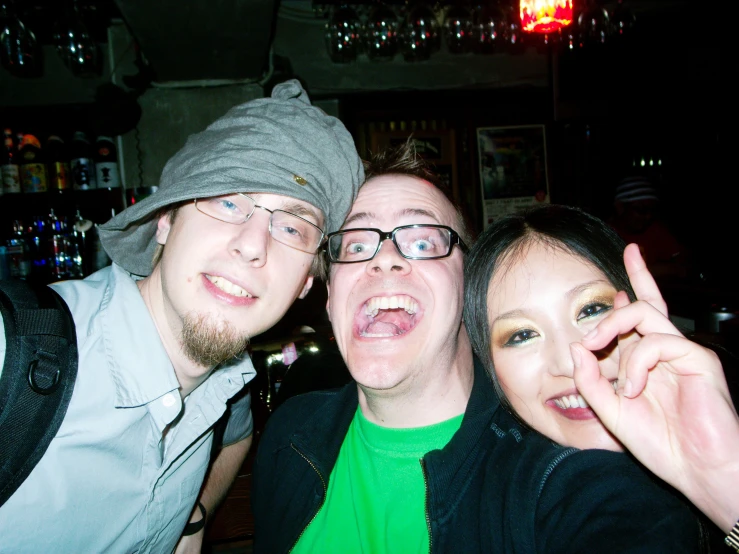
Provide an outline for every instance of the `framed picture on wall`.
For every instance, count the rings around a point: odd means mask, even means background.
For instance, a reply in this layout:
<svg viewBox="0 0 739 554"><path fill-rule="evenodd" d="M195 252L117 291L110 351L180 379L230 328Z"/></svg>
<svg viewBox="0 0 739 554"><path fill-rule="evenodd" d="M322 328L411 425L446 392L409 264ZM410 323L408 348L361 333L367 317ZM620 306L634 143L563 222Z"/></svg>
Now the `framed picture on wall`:
<svg viewBox="0 0 739 554"><path fill-rule="evenodd" d="M549 202L545 129L545 125L524 125L526 126L484 127L477 128L477 138L480 182L482 191L483 213L483 229L487 228L495 219L536 203Z"/></svg>
<svg viewBox="0 0 739 554"><path fill-rule="evenodd" d="M460 203L459 192L456 153L455 133L453 129L412 131L413 140L417 153L433 165L438 174L448 187L455 202ZM376 131L371 134L370 141L370 147L373 152L377 152L389 147L393 147L405 143L411 131Z"/></svg>

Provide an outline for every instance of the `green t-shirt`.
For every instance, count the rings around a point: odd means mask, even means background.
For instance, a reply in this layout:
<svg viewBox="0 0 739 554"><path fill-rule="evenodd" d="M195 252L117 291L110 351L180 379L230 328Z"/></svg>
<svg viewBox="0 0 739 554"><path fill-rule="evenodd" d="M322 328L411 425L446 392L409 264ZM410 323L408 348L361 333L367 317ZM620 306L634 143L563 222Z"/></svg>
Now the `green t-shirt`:
<svg viewBox="0 0 739 554"><path fill-rule="evenodd" d="M370 554L395 553L402 554L425 553L429 552L429 538L425 512L426 490L420 459L426 452L444 447L461 425L462 415L437 424L419 428L405 429L384 428L368 421L358 407L330 477L325 502L292 551L295 554L365 553Z"/></svg>

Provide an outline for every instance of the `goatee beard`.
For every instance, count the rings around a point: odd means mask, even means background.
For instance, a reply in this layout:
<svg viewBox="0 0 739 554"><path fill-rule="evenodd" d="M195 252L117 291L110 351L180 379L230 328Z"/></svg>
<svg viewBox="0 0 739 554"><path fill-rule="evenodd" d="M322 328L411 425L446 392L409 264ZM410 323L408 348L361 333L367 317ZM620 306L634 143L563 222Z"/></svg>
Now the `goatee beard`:
<svg viewBox="0 0 739 554"><path fill-rule="evenodd" d="M184 353L193 362L207 368L211 368L241 355L247 348L249 341L249 337L238 334L230 323L226 321L220 322L213 322L209 316L200 314L189 314L184 317L182 333L182 345Z"/></svg>

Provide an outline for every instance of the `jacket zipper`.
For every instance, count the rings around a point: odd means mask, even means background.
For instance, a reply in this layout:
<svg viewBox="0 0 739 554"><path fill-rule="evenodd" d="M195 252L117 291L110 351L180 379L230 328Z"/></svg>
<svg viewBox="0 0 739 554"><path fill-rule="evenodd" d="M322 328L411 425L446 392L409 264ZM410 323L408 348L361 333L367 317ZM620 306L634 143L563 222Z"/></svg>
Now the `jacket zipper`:
<svg viewBox="0 0 739 554"><path fill-rule="evenodd" d="M429 511L429 498L428 481L426 467L422 457L420 460L424 481L425 493L425 516L427 525L427 529L429 538L429 554L431 554L432 550L432 543L433 539L432 537L430 520Z"/></svg>
<svg viewBox="0 0 739 554"><path fill-rule="evenodd" d="M327 494L327 485L321 473L311 461L291 443L291 448L297 453L312 467L319 477L323 486L323 495L318 509L305 527L304 527L295 541L288 551L288 554L294 549L307 528L314 520L317 516L325 501Z"/></svg>
<svg viewBox="0 0 739 554"><path fill-rule="evenodd" d="M575 448L571 447L564 450L560 453L550 462L545 471L540 481L537 496L538 499L541 496L543 489L549 477L558 464L564 459L579 450Z"/></svg>

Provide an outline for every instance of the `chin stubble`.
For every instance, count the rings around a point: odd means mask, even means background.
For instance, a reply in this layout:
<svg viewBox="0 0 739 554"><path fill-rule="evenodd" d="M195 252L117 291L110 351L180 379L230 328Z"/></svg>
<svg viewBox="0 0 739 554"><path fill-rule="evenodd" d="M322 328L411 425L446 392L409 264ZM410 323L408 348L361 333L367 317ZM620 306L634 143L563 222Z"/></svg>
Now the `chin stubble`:
<svg viewBox="0 0 739 554"><path fill-rule="evenodd" d="M183 319L182 340L183 351L190 360L204 367L211 368L241 355L247 348L249 341L249 337L238 334L229 322L214 322L209 316L198 314L189 314Z"/></svg>

